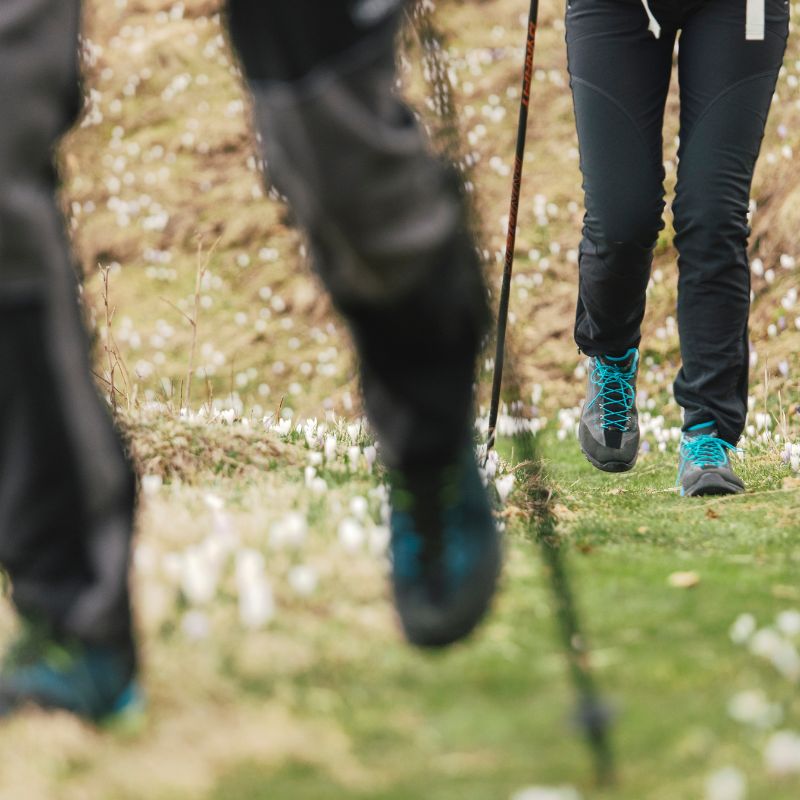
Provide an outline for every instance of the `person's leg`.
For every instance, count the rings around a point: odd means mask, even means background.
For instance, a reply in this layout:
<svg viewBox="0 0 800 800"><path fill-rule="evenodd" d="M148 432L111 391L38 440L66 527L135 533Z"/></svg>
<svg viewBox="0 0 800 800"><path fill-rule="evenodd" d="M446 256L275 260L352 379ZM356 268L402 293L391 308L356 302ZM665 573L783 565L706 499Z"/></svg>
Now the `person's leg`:
<svg viewBox="0 0 800 800"><path fill-rule="evenodd" d="M788 34L789 6L784 0L766 0L766 29L764 41L745 41L745 3L711 0L697 5L684 22L680 43L681 144L674 217L680 270L678 316L683 366L675 383L675 398L685 411L684 430L706 423L714 423L721 439L735 445L744 429L747 407L749 358L748 345L748 318L750 302L750 277L747 254L749 230L747 219L752 178Z"/></svg>
<svg viewBox="0 0 800 800"><path fill-rule="evenodd" d="M586 209L579 267L580 288L575 333L576 344L588 356L619 355L638 346L654 246L664 221L662 131L665 104L670 80L675 27L655 2L653 6L663 26L660 40L650 34L641 5L620 0L571 0L567 8L566 25L569 70L575 109Z"/></svg>
<svg viewBox="0 0 800 800"><path fill-rule="evenodd" d="M299 0L291 4L264 3L259 0L229 0L231 31L250 83L269 172L309 236L318 271L351 328L359 354L366 411L382 445L382 458L393 471L392 572L397 606L408 637L419 645L443 645L466 635L484 614L494 590L500 559L498 538L471 448L475 363L487 318L486 293L455 172L430 155L415 117L395 94L395 41L404 3Z"/></svg>
<svg viewBox="0 0 800 800"><path fill-rule="evenodd" d="M657 41L648 30L648 20L641 5L617 0L573 0L568 5L566 23L569 66L580 150L586 208L579 258L579 294L574 337L580 350L591 357L592 363L579 431L582 452L595 467L612 473L632 469L638 457L639 435L635 398L640 331L655 242L663 225L662 123L672 64L672 50L676 31L673 12L654 5L662 24L662 36Z"/></svg>
<svg viewBox="0 0 800 800"><path fill-rule="evenodd" d="M454 172L432 156L411 112L395 94L394 41L404 3L360 4L341 1L322 4L309 0L284 6L248 0L230 0L231 29L254 95L256 114L271 179L288 198L298 220L311 239L315 266L353 331L360 356L366 409L382 444L384 460L391 466L445 463L462 448L471 419L475 361L487 320L486 296L472 240L466 229L464 207ZM353 9L383 9L378 18L361 21Z"/></svg>
<svg viewBox="0 0 800 800"><path fill-rule="evenodd" d="M0 7L0 104L9 112L0 129L0 366L3 376L0 389L0 564L10 577L15 604L24 619L42 626L50 637L92 649L95 667L98 656L113 650L120 685L126 684L135 670L128 591L128 569L135 482L110 419L94 387L90 373L87 343L81 324L75 277L55 196L57 179L53 166L53 146L73 121L80 102L77 66L77 43L80 9L77 0L7 0ZM25 699L38 699L28 671L21 682L17 673L4 673L0 682L0 715ZM75 702L72 709L94 716L100 705L89 710ZM53 674L45 678L51 690Z"/></svg>

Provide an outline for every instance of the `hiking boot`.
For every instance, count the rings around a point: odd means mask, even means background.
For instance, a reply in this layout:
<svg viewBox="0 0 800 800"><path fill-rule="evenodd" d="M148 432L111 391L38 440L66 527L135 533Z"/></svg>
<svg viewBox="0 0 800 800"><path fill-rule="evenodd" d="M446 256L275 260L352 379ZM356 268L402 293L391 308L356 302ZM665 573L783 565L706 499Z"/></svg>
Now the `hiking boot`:
<svg viewBox="0 0 800 800"><path fill-rule="evenodd" d="M729 452L738 452L737 448L719 437L715 423L711 422L694 426L684 433L681 440L679 468L677 482L681 491L681 496L693 496L739 494L745 491L744 484L730 466Z"/></svg>
<svg viewBox="0 0 800 800"><path fill-rule="evenodd" d="M0 718L6 717L26 706L33 705L46 709L68 711L89 721L106 725L130 727L143 715L143 699L135 681L135 659L133 646L129 644L117 646L92 645L75 640L60 640L49 635L45 627L26 622L20 637L8 650L0 668Z"/></svg>
<svg viewBox="0 0 800 800"><path fill-rule="evenodd" d="M477 625L488 609L496 589L501 563L500 538L472 447L465 449L458 462L444 469L398 472L392 478L391 550L393 591L397 610L407 639L413 644L423 647L442 647L466 637Z"/></svg>
<svg viewBox="0 0 800 800"><path fill-rule="evenodd" d="M608 472L622 472L630 470L635 464L638 456L640 434L635 398L639 359L638 349L632 348L622 357L601 356L592 358L592 370L589 376L587 398L583 408L579 429L579 439L582 451L589 462L598 469Z"/></svg>

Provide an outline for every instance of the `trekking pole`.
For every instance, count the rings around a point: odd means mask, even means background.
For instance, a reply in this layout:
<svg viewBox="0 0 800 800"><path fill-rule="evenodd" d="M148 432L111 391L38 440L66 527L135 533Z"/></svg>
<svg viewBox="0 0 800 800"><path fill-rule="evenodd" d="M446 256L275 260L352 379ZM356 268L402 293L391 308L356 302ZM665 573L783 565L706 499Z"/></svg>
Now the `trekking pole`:
<svg viewBox="0 0 800 800"><path fill-rule="evenodd" d="M538 0L531 0L528 24L526 51L524 66L517 138L504 267L498 313L497 338L486 453L493 449L499 411L505 356L505 345L519 207L527 133L529 106L530 102L539 5Z"/></svg>
<svg viewBox="0 0 800 800"><path fill-rule="evenodd" d="M563 552L552 511L552 495L548 489L532 434L523 435L520 450L527 480L525 490L530 513L529 526L540 547L553 594L560 633L565 649L570 674L578 699L577 719L593 755L596 780L599 785L609 784L614 778L614 763L609 734L611 716L598 691L590 665L588 644L582 632ZM538 19L538 0L531 0L523 78L504 267L498 313L497 338L486 452L487 456L495 444L505 360L507 325L524 161Z"/></svg>
<svg viewBox="0 0 800 800"><path fill-rule="evenodd" d="M610 716L600 696L590 669L588 644L582 632L564 558L551 509L552 495L548 489L532 434L522 436L519 453L526 479L525 496L529 512L529 528L540 547L553 594L560 635L564 644L569 671L578 698L577 721L585 734L593 754L597 784L604 785L613 779L613 759L608 732ZM531 94L535 38L538 13L538 0L533 0L529 19L523 87L503 286L501 297L489 437L486 450L487 455L494 445L505 351L506 328L527 126L528 106ZM410 17L422 45L435 95L434 108L444 124L444 146L453 161L459 160L458 126L452 103L443 53L442 40L433 20L431 7L426 2L417 2Z"/></svg>

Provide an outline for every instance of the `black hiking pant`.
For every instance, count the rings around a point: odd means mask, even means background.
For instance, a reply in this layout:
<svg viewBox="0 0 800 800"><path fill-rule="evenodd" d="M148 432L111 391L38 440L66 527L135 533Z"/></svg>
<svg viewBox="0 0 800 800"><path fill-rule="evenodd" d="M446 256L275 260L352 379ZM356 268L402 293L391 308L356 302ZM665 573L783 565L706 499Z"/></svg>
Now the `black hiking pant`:
<svg viewBox="0 0 800 800"><path fill-rule="evenodd" d="M475 361L488 317L485 290L473 240L468 233L458 178L451 169L429 155L425 141L411 112L395 94L395 40L405 2L398 0L295 0L291 3L267 3L260 0L229 0L230 27L253 94L268 172L289 201L312 246L315 266L353 332L359 355L366 410L382 444L382 459L391 466L433 465L448 461L469 438Z"/></svg>
<svg viewBox="0 0 800 800"><path fill-rule="evenodd" d="M307 2L274 3L233 0L230 11L234 34L254 89L259 126L273 174L311 237L320 273L352 327L361 357L366 404L388 463L399 467L450 461L469 433L474 362L485 320L485 296L473 246L465 231L463 206L452 173L429 156L411 113L393 96L394 38L400 11L396 3ZM63 633L98 642L131 640L128 577L135 483L109 415L94 386L77 301L77 287L55 195L57 180L52 164L52 148L75 119L80 99L77 64L79 0L4 0L0 5L0 104L8 112L0 128L0 563L11 579L15 604L24 616L43 619Z"/></svg>
<svg viewBox="0 0 800 800"><path fill-rule="evenodd" d="M78 0L4 0L0 6L0 103L6 111L0 129L0 441L0 563L11 578L15 603L24 615L48 622L61 631L92 641L130 640L130 617L127 586L135 481L111 422L91 380L86 341L77 304L77 284L55 196L57 178L52 163L52 147L72 123L80 106L77 64Z"/></svg>
<svg viewBox="0 0 800 800"><path fill-rule="evenodd" d="M641 0L570 0L566 16L569 65L579 140L586 208L579 263L580 283L575 335L579 348L588 355L619 354L639 345L647 286L664 208L662 128L676 40L680 31L678 62L681 101L678 179L673 212L679 271L678 312L682 365L674 385L675 398L684 410L684 427L714 420L723 439L735 444L743 431L746 417L749 361L748 328L750 277L747 253L749 200L752 178L788 34L789 6L784 0L766 0L765 39L746 42L745 0L651 0L650 5L662 28L659 40L650 33Z"/></svg>

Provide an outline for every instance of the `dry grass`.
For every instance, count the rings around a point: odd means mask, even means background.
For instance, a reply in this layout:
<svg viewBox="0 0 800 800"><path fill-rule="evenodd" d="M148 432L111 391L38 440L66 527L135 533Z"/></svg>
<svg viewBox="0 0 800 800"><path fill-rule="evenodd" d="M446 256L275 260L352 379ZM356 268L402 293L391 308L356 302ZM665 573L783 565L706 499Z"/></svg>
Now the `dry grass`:
<svg viewBox="0 0 800 800"><path fill-rule="evenodd" d="M300 463L298 452L265 433L259 421L255 421L252 427L244 427L240 424L210 423L206 421L192 422L163 413L131 413L119 412L118 418L138 471L142 475L156 475L165 480L196 483L213 476L239 478L281 467L286 468Z"/></svg>

